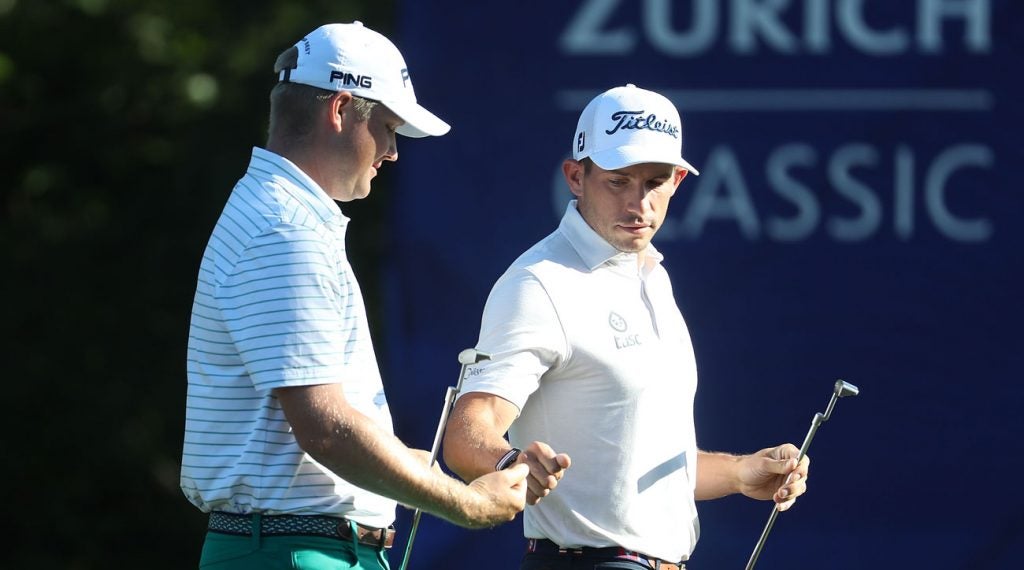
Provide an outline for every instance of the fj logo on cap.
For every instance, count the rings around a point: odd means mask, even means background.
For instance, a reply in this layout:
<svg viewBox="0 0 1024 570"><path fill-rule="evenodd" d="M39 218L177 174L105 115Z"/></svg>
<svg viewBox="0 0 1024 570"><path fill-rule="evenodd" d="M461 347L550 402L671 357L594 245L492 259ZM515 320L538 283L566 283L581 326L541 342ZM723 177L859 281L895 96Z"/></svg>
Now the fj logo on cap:
<svg viewBox="0 0 1024 570"><path fill-rule="evenodd" d="M356 75L342 71L332 70L330 74L329 82L333 83L336 80L340 80L343 86L354 86L364 88L372 88L372 77L365 75Z"/></svg>
<svg viewBox="0 0 1024 570"><path fill-rule="evenodd" d="M612 114L610 118L614 125L611 129L604 132L610 136L621 130L648 130L665 133L675 138L678 138L680 128L666 121L659 120L655 114L645 114L645 111L618 111Z"/></svg>
<svg viewBox="0 0 1024 570"><path fill-rule="evenodd" d="M578 135L577 142L577 152L582 152L585 147L585 132L581 131Z"/></svg>

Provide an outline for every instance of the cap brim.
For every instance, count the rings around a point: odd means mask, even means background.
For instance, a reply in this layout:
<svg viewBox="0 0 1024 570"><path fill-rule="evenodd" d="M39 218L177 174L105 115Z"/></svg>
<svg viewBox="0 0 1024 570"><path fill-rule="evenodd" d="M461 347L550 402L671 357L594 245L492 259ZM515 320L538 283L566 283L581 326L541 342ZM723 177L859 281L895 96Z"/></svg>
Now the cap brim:
<svg viewBox="0 0 1024 570"><path fill-rule="evenodd" d="M596 152L589 155L592 161L604 170L615 170L642 163L670 164L682 167L695 175L699 175L699 171L683 158L674 154L662 155L652 154L650 147L638 146L622 146Z"/></svg>
<svg viewBox="0 0 1024 570"><path fill-rule="evenodd" d="M396 129L397 133L407 137L420 138L428 136L440 136L446 134L452 127L429 111L415 102L403 101L380 101L393 112L406 122Z"/></svg>

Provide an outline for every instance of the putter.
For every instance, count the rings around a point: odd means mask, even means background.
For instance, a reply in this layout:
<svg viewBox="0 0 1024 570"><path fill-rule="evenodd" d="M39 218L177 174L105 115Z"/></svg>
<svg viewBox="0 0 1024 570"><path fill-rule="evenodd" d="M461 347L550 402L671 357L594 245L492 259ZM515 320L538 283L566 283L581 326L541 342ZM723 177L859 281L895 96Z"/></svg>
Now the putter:
<svg viewBox="0 0 1024 570"><path fill-rule="evenodd" d="M859 387L838 379L835 384L833 393L824 414L820 412L816 413L798 455L797 462L801 461L806 454L810 444L819 426L830 418L836 403L839 398L858 395ZM763 548L769 534L780 511L774 506L766 525L744 570L752 570Z"/></svg>
<svg viewBox="0 0 1024 570"><path fill-rule="evenodd" d="M490 355L472 348L468 348L459 353L458 358L461 365L460 373L456 386L449 386L446 392L446 397L431 449L430 458L430 467L435 464L446 425L455 398L461 390L463 381L466 375L467 368L471 365L490 359ZM413 519L400 568L400 570L406 570L408 565L414 540L416 535L422 512L418 508L414 510Z"/></svg>

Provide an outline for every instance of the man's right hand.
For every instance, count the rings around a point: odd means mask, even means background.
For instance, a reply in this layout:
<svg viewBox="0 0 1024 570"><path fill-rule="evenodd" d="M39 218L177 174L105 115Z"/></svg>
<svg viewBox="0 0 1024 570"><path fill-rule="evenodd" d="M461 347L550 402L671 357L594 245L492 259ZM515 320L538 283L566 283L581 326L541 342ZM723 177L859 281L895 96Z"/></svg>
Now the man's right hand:
<svg viewBox="0 0 1024 570"><path fill-rule="evenodd" d="M464 504L463 520L452 520L457 524L469 528L481 528L492 527L512 520L525 508L527 485L526 479L531 470L524 464L517 464L507 469L486 474L470 482L467 487L469 498Z"/></svg>

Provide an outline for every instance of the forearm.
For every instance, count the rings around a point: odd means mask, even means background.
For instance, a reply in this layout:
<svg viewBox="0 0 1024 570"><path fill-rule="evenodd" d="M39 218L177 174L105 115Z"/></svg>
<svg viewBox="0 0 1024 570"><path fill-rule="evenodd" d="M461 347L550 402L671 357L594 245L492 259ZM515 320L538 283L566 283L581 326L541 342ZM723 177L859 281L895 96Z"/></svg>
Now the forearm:
<svg viewBox="0 0 1024 570"><path fill-rule="evenodd" d="M445 465L464 480L469 481L495 470L496 463L511 447L502 435L468 422L466 418L460 416L455 418L446 431L443 448Z"/></svg>
<svg viewBox="0 0 1024 570"><path fill-rule="evenodd" d="M696 498L700 500L711 499L738 493L759 500L774 500L782 511L790 507L797 496L805 493L809 459L805 457L798 462L799 451L793 444L784 444L773 448L766 448L751 454L737 456L720 453L698 452Z"/></svg>
<svg viewBox="0 0 1024 570"><path fill-rule="evenodd" d="M456 402L445 433L443 449L445 464L463 479L468 481L495 470L496 463L511 447L505 439L504 435L515 416L516 410L510 403L497 397L483 394L467 394Z"/></svg>
<svg viewBox="0 0 1024 570"><path fill-rule="evenodd" d="M698 451L697 464L697 475L695 496L696 500L707 500L714 499L740 492L739 467L740 457L724 453Z"/></svg>
<svg viewBox="0 0 1024 570"><path fill-rule="evenodd" d="M467 524L467 513L472 513L471 496L460 482L432 468L421 454L409 449L391 433L377 425L373 420L348 405L337 386L326 385L276 391L299 446L317 461L347 481L363 489L392 498L405 505L433 513L458 524Z"/></svg>
<svg viewBox="0 0 1024 570"><path fill-rule="evenodd" d="M379 427L363 415L352 410L352 417L347 422L339 422L329 437L325 437L321 441L303 446L319 462L349 482L363 489L392 498L405 505L432 513L449 520L461 520L464 509L464 485L431 467L422 455L412 451L393 435Z"/></svg>

